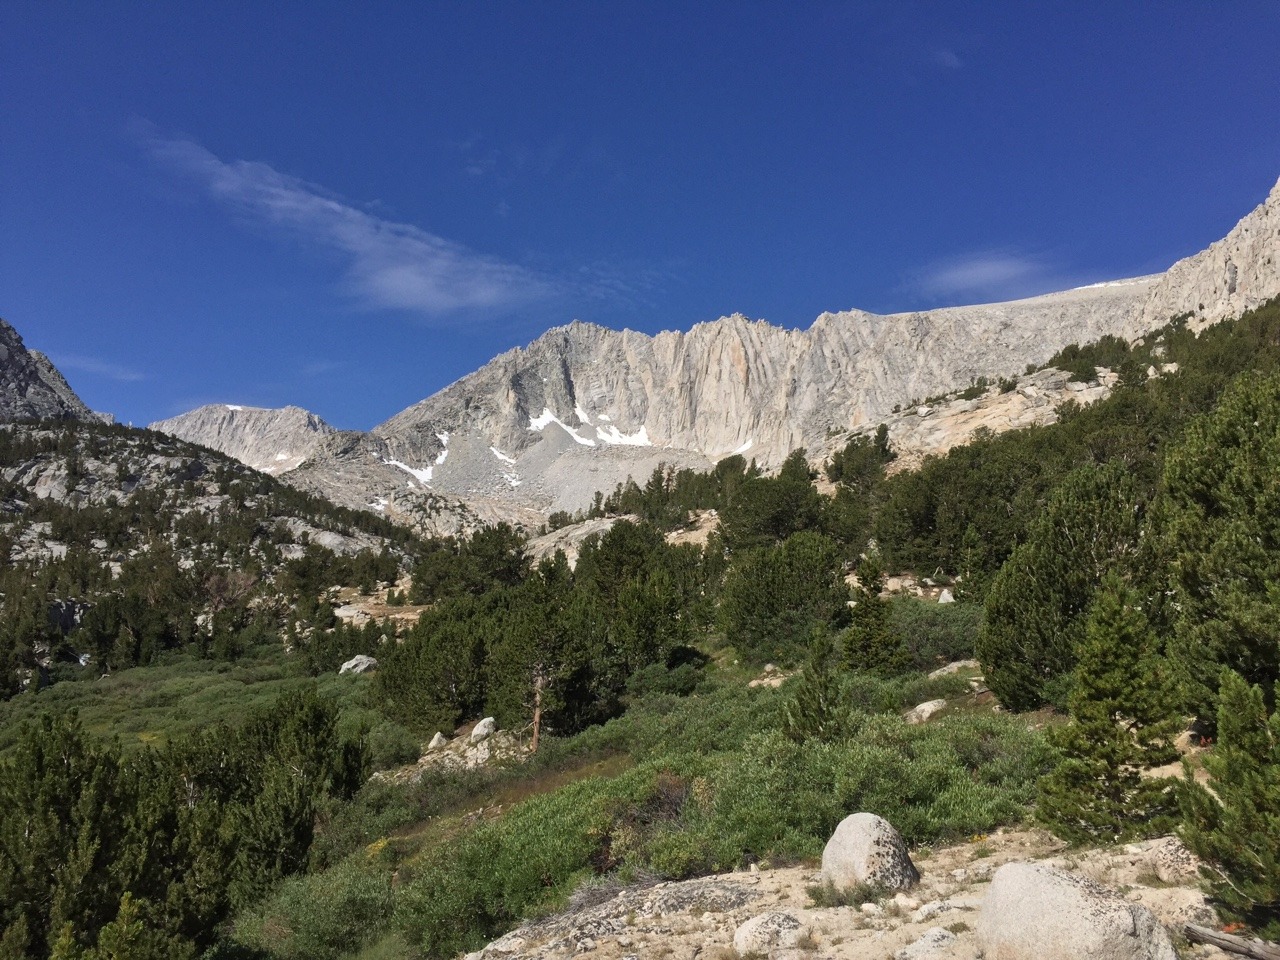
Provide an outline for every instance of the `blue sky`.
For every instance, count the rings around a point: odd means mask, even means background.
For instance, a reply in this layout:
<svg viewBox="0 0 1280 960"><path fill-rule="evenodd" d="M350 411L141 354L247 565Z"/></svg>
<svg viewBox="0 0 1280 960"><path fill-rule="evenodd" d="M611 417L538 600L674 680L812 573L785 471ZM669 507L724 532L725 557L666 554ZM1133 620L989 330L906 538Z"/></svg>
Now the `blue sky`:
<svg viewBox="0 0 1280 960"><path fill-rule="evenodd" d="M9 1L0 6L0 312L32 346L50 354L89 404L139 424L208 402L306 406L342 428L368 428L505 351L573 318L656 333L739 312L789 326L806 326L822 311L857 307L882 312L1000 299L1159 270L1225 234L1280 178L1280 2L1004 3L318 2L167 4Z"/></svg>

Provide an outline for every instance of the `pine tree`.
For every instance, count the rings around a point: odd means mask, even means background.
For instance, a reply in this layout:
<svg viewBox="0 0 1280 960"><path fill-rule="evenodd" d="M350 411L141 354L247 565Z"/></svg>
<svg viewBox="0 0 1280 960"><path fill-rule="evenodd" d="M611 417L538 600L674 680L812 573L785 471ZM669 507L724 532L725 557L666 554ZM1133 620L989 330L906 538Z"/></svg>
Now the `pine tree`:
<svg viewBox="0 0 1280 960"><path fill-rule="evenodd" d="M859 585L855 590L850 626L844 633L843 642L845 663L852 669L873 672L884 675L899 674L910 667L910 652L900 636L896 635L889 622L889 604L879 595L884 585L884 579L877 556L869 553L857 566Z"/></svg>
<svg viewBox="0 0 1280 960"><path fill-rule="evenodd" d="M1139 541L1143 504L1139 488L1122 463L1116 462L1103 467L1085 466L1073 472L1058 486L1024 542L1017 547L993 580L986 602L986 620L976 648L989 686L1005 707L1016 710L1034 709L1046 703L1064 707L1075 655L1099 583L1108 572L1129 564Z"/></svg>
<svg viewBox="0 0 1280 960"><path fill-rule="evenodd" d="M829 741L838 739L848 731L849 710L842 700L837 664L836 646L828 631L818 628L814 634L805 668L784 706L784 729L788 737L798 742L810 739Z"/></svg>
<svg viewBox="0 0 1280 960"><path fill-rule="evenodd" d="M1244 921L1265 937L1280 939L1280 708L1268 714L1260 686L1251 686L1235 671L1224 671L1219 684L1218 741L1204 759L1204 767L1212 780L1208 789L1193 780L1189 766L1182 794L1183 826L1181 833L1188 847L1204 861L1209 890L1230 915Z"/></svg>
<svg viewBox="0 0 1280 960"><path fill-rule="evenodd" d="M1170 778L1144 778L1141 772L1176 759L1173 741L1179 724L1170 711L1167 686L1155 656L1155 637L1143 613L1136 607L1133 596L1114 576L1107 580L1086 625L1084 637L1076 649L1077 665L1069 698L1070 723L1052 732L1051 739L1065 757L1059 766L1041 782L1038 815L1056 834L1072 842L1107 841L1168 832L1176 805L1173 782Z"/></svg>
<svg viewBox="0 0 1280 960"><path fill-rule="evenodd" d="M1275 589L1280 576L1280 484L1275 483L1280 466L1280 376L1262 377L1247 375L1236 381L1224 394L1215 410L1189 427L1183 440L1166 458L1162 490L1154 517L1163 562L1171 576L1178 615L1169 648L1187 705L1210 728L1217 714L1215 686L1223 668L1235 671L1269 697L1280 678L1280 598Z"/></svg>

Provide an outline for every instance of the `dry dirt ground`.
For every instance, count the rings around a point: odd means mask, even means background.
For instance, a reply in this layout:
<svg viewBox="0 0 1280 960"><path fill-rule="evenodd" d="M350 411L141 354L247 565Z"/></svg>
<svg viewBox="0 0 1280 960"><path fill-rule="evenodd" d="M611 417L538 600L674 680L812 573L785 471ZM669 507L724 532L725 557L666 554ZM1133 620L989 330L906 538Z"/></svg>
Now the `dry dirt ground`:
<svg viewBox="0 0 1280 960"><path fill-rule="evenodd" d="M1183 956L1209 959L1229 956L1213 947L1185 945L1178 934L1186 922L1215 925L1217 919L1181 863L1170 867L1169 857L1159 855L1160 841L1072 853L1048 833L1024 830L999 833L960 844L911 851L923 879L913 891L866 905L817 907L809 894L819 881L816 867L766 868L644 887L579 891L566 912L531 922L469 956L467 960L553 960L582 954L592 960L736 960L733 935L741 923L761 914L784 910L808 928L798 948L772 950L769 960L884 960L915 943L931 928L943 928L956 936L954 943L920 956L929 960L976 960L979 954L973 929L993 872L1005 862L1035 859L1088 877L1151 909L1169 929Z"/></svg>

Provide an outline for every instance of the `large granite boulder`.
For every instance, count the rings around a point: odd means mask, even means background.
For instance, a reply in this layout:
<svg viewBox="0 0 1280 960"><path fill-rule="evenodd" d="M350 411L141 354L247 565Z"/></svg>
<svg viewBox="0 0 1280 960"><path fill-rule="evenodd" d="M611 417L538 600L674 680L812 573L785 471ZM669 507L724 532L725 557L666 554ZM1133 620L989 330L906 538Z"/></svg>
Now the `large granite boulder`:
<svg viewBox="0 0 1280 960"><path fill-rule="evenodd" d="M825 847L822 858L822 881L843 890L859 885L870 885L889 891L909 889L919 881L919 874L910 858L905 844L898 832L888 821L871 813L861 812L847 817L840 823Z"/></svg>
<svg viewBox="0 0 1280 960"><path fill-rule="evenodd" d="M975 929L984 960L1176 960L1177 955L1164 928L1148 908L1131 903L1094 881L1040 863L1017 862L1006 864L997 871L985 897Z"/></svg>

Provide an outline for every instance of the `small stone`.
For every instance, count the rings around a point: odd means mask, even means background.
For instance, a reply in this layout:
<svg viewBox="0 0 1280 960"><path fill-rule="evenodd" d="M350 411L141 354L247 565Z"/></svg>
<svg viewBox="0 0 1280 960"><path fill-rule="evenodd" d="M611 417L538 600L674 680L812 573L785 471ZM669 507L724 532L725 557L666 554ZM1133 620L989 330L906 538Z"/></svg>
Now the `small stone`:
<svg viewBox="0 0 1280 960"><path fill-rule="evenodd" d="M929 930L912 944L898 951L894 954L895 960L916 960L946 949L955 944L958 939L954 933L938 927Z"/></svg>
<svg viewBox="0 0 1280 960"><path fill-rule="evenodd" d="M943 913L950 911L955 907L948 901L932 901L918 908L912 915L913 922L920 923L925 922Z"/></svg>
<svg viewBox="0 0 1280 960"><path fill-rule="evenodd" d="M872 902L867 902L860 905L859 909L862 914L873 917L880 916L884 913L884 909L879 904Z"/></svg>
<svg viewBox="0 0 1280 960"><path fill-rule="evenodd" d="M440 732L436 732L436 733L428 745L428 750L437 750L442 748L450 741Z"/></svg>
<svg viewBox="0 0 1280 960"><path fill-rule="evenodd" d="M806 931L800 921L791 914L783 912L775 912L760 915L748 920L739 926L735 932L733 940L734 949L742 956L753 954L767 954L775 948L792 948L797 946Z"/></svg>
<svg viewBox="0 0 1280 960"><path fill-rule="evenodd" d="M901 892L894 895L893 902L901 909L907 911L915 911L921 906L920 901Z"/></svg>

